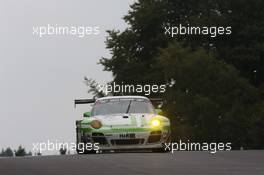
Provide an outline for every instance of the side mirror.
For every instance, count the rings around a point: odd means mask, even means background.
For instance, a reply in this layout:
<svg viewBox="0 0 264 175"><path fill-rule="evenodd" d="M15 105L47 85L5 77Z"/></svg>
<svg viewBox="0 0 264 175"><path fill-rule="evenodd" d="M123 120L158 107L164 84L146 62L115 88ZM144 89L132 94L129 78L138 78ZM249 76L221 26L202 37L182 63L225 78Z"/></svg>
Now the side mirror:
<svg viewBox="0 0 264 175"><path fill-rule="evenodd" d="M83 115L83 117L90 117L91 116L91 112L85 112Z"/></svg>
<svg viewBox="0 0 264 175"><path fill-rule="evenodd" d="M159 115L163 115L163 111L160 109L155 109L156 113Z"/></svg>

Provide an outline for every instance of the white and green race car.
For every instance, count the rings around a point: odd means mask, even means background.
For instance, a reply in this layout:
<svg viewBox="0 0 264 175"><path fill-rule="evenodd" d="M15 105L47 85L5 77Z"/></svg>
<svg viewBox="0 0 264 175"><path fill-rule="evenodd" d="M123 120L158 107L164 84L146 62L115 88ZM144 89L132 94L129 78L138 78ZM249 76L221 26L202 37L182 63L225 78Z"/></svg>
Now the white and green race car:
<svg viewBox="0 0 264 175"><path fill-rule="evenodd" d="M83 120L76 120L77 145L83 142L83 145L88 143L97 144L100 151L115 150L126 150L149 149L153 151L164 152L165 143L170 142L170 123L169 119L161 115L161 110L155 110L151 102L148 98L141 96L115 96L111 97L104 97L96 100L90 99L75 100L75 105L77 104L94 103L91 112L85 112ZM77 153L88 153L92 152L91 150L82 152L77 148Z"/></svg>

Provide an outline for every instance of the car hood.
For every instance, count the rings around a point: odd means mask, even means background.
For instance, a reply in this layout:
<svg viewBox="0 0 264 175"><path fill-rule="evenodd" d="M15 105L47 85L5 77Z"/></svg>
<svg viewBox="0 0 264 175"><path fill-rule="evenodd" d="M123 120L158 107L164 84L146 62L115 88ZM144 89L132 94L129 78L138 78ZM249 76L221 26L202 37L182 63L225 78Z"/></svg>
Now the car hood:
<svg viewBox="0 0 264 175"><path fill-rule="evenodd" d="M159 116L155 114L144 114L140 113L142 114L124 114L106 115L102 115L94 116L94 118L101 121L103 125L107 126L127 126L131 127L132 126L136 127L140 127L148 125L152 118Z"/></svg>

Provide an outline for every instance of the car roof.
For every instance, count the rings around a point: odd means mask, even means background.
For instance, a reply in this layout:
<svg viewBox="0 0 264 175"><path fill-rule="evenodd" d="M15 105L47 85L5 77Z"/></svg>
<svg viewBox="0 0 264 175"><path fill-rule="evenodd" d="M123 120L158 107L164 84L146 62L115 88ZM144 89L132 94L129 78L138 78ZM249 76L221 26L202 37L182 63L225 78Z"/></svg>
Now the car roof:
<svg viewBox="0 0 264 175"><path fill-rule="evenodd" d="M142 96L110 96L106 97L103 97L96 100L100 100L115 99L128 99L126 98L133 99L143 99L150 100L146 97Z"/></svg>

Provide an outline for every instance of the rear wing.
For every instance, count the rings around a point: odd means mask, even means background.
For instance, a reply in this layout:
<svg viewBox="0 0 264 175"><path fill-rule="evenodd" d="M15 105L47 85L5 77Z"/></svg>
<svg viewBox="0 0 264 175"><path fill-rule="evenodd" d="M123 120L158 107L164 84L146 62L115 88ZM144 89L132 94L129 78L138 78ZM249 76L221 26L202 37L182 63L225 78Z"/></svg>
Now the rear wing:
<svg viewBox="0 0 264 175"><path fill-rule="evenodd" d="M155 101L158 102L162 102L164 100L161 98L149 98L150 101L155 102Z"/></svg>
<svg viewBox="0 0 264 175"><path fill-rule="evenodd" d="M94 99L75 99L74 102L74 106L76 109L76 105L79 104L84 104L95 103L96 100ZM151 98L149 99L154 106L159 108L163 105L164 101L162 98Z"/></svg>
<svg viewBox="0 0 264 175"><path fill-rule="evenodd" d="M76 109L76 105L79 104L86 104L93 103L97 100L93 99L75 99L74 102L74 106Z"/></svg>

